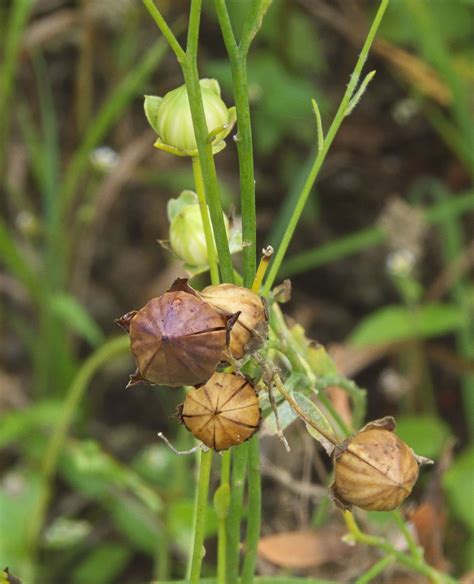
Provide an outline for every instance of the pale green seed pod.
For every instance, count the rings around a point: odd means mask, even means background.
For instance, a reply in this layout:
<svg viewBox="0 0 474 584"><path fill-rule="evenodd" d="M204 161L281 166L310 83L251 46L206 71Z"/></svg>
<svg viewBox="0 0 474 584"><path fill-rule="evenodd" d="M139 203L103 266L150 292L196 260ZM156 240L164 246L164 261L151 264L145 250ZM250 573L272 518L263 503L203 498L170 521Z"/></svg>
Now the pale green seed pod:
<svg viewBox="0 0 474 584"><path fill-rule="evenodd" d="M208 266L208 257L207 248L200 209L198 204L191 204L183 207L174 217L170 224L169 237L171 247L175 254L184 261L187 265L195 267ZM229 232L229 222L226 216L223 216L227 232Z"/></svg>
<svg viewBox="0 0 474 584"><path fill-rule="evenodd" d="M155 147L180 156L197 156L197 148L186 86L182 85L166 94L163 98L152 96L145 96L145 113L150 124L158 135ZM217 153L225 147L224 140L231 130L235 122L235 108L228 109L220 95L220 88L218 82L213 79L201 79L200 84L204 110L208 132L212 137L213 153Z"/></svg>

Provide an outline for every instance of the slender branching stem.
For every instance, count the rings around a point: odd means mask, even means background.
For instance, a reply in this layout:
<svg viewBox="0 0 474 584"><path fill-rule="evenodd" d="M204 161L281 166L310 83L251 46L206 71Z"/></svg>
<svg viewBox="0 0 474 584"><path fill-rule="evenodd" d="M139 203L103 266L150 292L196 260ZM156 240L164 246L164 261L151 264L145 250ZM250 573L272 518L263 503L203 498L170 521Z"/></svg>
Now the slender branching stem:
<svg viewBox="0 0 474 584"><path fill-rule="evenodd" d="M384 538L367 534L360 530L351 511L344 511L343 515L351 538L354 542L372 546L384 552L388 556L392 557L399 563L425 576L435 584L454 584L456 581L448 575L440 573L437 570L425 563L423 557L418 554L407 554L398 550Z"/></svg>
<svg viewBox="0 0 474 584"><path fill-rule="evenodd" d="M344 95L326 136L322 147L317 153L314 163L310 171L289 221L281 243L273 260L267 278L263 287L263 294L267 295L273 285L294 233L310 193L331 145L346 115L351 100L357 87L363 67L388 4L390 0L381 0L379 7L366 39Z"/></svg>
<svg viewBox="0 0 474 584"><path fill-rule="evenodd" d="M153 0L143 0L145 6L166 39L170 47L176 55L178 62L184 63L186 59L186 54L160 12L155 5Z"/></svg>
<svg viewBox="0 0 474 584"><path fill-rule="evenodd" d="M243 282L245 287L250 287L254 279L256 267L256 213L253 145L248 90L246 53L242 52L237 45L226 5L225 0L215 0L216 10L230 62L233 82L233 89L237 118L237 133L235 137L238 152L239 164L241 210L242 217L243 259Z"/></svg>

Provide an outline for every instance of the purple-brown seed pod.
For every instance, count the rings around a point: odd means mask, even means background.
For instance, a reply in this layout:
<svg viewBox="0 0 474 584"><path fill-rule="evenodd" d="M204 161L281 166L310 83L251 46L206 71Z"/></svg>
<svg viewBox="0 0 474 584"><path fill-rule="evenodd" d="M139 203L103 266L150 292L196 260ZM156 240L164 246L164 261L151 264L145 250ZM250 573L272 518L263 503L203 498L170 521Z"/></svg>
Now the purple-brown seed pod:
<svg viewBox="0 0 474 584"><path fill-rule="evenodd" d="M129 312L115 321L130 334L131 347L137 366L136 372L130 376L129 386L143 381L153 384L167 385L173 387L185 385L197 385L205 382L212 376L228 345L230 330L235 320L234 316L221 315L201 299L197 295L187 284L186 280L178 279L167 293L149 301L141 310Z"/></svg>

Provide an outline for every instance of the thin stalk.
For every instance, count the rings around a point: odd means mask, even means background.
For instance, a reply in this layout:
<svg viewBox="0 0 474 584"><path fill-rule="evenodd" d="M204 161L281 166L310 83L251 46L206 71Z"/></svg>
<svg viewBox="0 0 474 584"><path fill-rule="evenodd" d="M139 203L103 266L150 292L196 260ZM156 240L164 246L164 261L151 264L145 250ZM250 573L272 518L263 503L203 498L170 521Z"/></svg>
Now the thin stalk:
<svg viewBox="0 0 474 584"><path fill-rule="evenodd" d="M346 525L354 541L360 543L374 547L381 550L388 556L392 556L399 563L429 578L433 584L453 584L457 581L447 575L439 572L425 563L422 557L415 557L404 553L398 550L391 544L383 538L366 534L361 532L351 511L345 511L343 514Z"/></svg>
<svg viewBox="0 0 474 584"><path fill-rule="evenodd" d="M231 459L231 450L227 450L222 453L221 462L221 484L229 483L230 479Z"/></svg>
<svg viewBox="0 0 474 584"><path fill-rule="evenodd" d="M143 0L145 6L166 39L170 47L176 55L178 62L183 63L186 59L186 54L185 52L167 24L161 13L156 7L153 0Z"/></svg>
<svg viewBox="0 0 474 584"><path fill-rule="evenodd" d="M243 265L243 278L244 286L250 287L254 279L256 267L256 218L255 185L253 146L248 89L246 59L240 56L236 59L231 58L231 68L233 80L234 94L237 116L237 134L236 139L239 163L240 183L240 196L242 219L242 235L244 247L242 251Z"/></svg>
<svg viewBox="0 0 474 584"><path fill-rule="evenodd" d="M200 211L206 243L208 260L210 271L211 281L213 285L219 284L219 275L215 245L214 240L205 193L200 162L198 158L194 157L192 159L192 165L196 190L198 197Z"/></svg>
<svg viewBox="0 0 474 584"><path fill-rule="evenodd" d="M388 555L383 557L378 561L371 566L366 572L355 581L355 584L369 584L388 567L394 562L394 558Z"/></svg>
<svg viewBox="0 0 474 584"><path fill-rule="evenodd" d="M290 218L284 236L271 265L270 270L263 288L263 294L267 296L277 276L293 235L310 193L331 145L346 115L349 104L359 81L361 72L388 4L389 0L381 0L379 7L366 39L344 95L325 139L322 147L318 152L314 163L307 178L297 203Z"/></svg>
<svg viewBox="0 0 474 584"><path fill-rule="evenodd" d="M215 6L220 25L230 62L233 84L233 91L237 117L237 132L236 139L239 163L241 214L242 212L242 234L244 245L242 253L243 259L243 280L245 288L251 286L255 275L256 265L256 221L255 182L253 148L251 121L248 94L247 65L246 60L247 52L240 51L236 42L226 5L225 0L215 0ZM253 18L250 13L249 18Z"/></svg>
<svg viewBox="0 0 474 584"><path fill-rule="evenodd" d="M225 584L226 580L227 568L227 521L229 513L229 509L228 509L225 517L219 519L218 532L218 540L217 545L218 549L217 556L217 572L218 584ZM229 488L229 494L230 492L231 452L230 448L222 453L221 462L220 488Z"/></svg>
<svg viewBox="0 0 474 584"><path fill-rule="evenodd" d="M194 524L194 537L189 576L189 580L190 584L199 584L203 554L203 546L205 534L207 509L208 495L213 453L212 449L205 452L201 451L200 454L199 473L198 488L196 502Z"/></svg>
<svg viewBox="0 0 474 584"><path fill-rule="evenodd" d="M217 584L226 584L227 564L227 527L226 518L218 518L218 533L217 568Z"/></svg>
<svg viewBox="0 0 474 584"><path fill-rule="evenodd" d="M186 60L181 63L182 70L187 90L201 169L206 192L206 198L211 218L219 261L219 265L223 281L234 283L234 274L222 208L212 147L208 140L208 130L205 117L201 94L197 64L197 51L200 17L202 4L202 0L192 0L190 13L186 56Z"/></svg>
<svg viewBox="0 0 474 584"><path fill-rule="evenodd" d="M394 520L405 539L406 542L413 557L417 557L423 559L423 552L421 548L417 545L415 540L413 536L403 518L399 509L395 509L391 514Z"/></svg>
<svg viewBox="0 0 474 584"><path fill-rule="evenodd" d="M252 584L254 580L257 558L258 543L260 538L261 520L261 504L262 500L261 489L260 454L260 443L258 437L254 436L249 442L248 465L248 508L247 531L245 554L244 559L241 577L241 584Z"/></svg>
<svg viewBox="0 0 474 584"><path fill-rule="evenodd" d="M102 367L112 359L127 352L129 348L129 339L126 335L110 340L97 350L84 362L67 391L64 403L60 414L54 426L46 448L40 472L41 492L31 515L29 523L28 543L29 553L35 564L39 536L43 525L51 494L51 484L55 474L60 453L65 442L75 414L91 379ZM34 573L29 579L34 582Z"/></svg>
<svg viewBox="0 0 474 584"><path fill-rule="evenodd" d="M243 507L243 502L248 453L249 442L246 442L232 449L233 457L231 491L231 499L227 524L227 584L236 584L238 580L240 560L240 541L241 523Z"/></svg>

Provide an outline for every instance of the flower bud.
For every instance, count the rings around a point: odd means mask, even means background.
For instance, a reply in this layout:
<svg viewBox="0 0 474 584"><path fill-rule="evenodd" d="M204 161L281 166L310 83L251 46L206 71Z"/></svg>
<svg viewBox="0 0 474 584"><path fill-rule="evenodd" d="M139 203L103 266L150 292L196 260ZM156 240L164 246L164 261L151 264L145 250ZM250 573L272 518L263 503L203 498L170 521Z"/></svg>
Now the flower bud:
<svg viewBox="0 0 474 584"><path fill-rule="evenodd" d="M220 314L198 297L195 291L187 285L186 280L178 279L167 293L151 300L140 310L127 313L116 322L130 334L131 350L137 365L137 370L130 378L129 386L144 381L153 384L167 385L173 387L202 384L211 377L218 363L222 360L229 341L229 332L233 324L233 316Z"/></svg>
<svg viewBox="0 0 474 584"><path fill-rule="evenodd" d="M173 212L168 209L168 215L171 221L169 235L171 248L176 255L183 260L188 266L199 267L208 266L208 259L207 248L200 209L196 194L191 191L183 191L180 197L171 201L175 203L183 199L183 195L187 195L188 203L179 206L179 210ZM229 222L224 213L223 215L224 221L227 233L229 234Z"/></svg>
<svg viewBox="0 0 474 584"><path fill-rule="evenodd" d="M190 432L207 446L216 451L225 450L232 446L240 444L251 437L259 427L261 416L257 394L252 384L244 377L238 374L222 373L215 373L207 383L197 389L191 390L187 395L184 403L180 406L178 414L182 422Z"/></svg>
<svg viewBox="0 0 474 584"><path fill-rule="evenodd" d="M223 284L207 287L200 293L200 297L219 313L225 315L229 315L241 312L231 332L229 349L234 358L239 359L245 355L256 350L266 339L268 332L268 318L265 304L262 298L247 288L230 284Z"/></svg>
<svg viewBox="0 0 474 584"><path fill-rule="evenodd" d="M334 457L335 477L331 490L336 503L348 510L353 505L368 510L388 511L397 508L411 492L419 474L419 464L431 461L415 455L412 449L394 434L395 422L390 416L368 424L355 435L336 448Z"/></svg>
<svg viewBox="0 0 474 584"><path fill-rule="evenodd" d="M150 124L158 135L155 147L180 156L197 156L197 147L186 86L182 85L166 94L163 98L152 96L145 96L145 114ZM205 116L208 131L212 136L213 153L217 153L225 147L224 140L231 130L235 122L236 115L235 108L228 109L220 95L220 88L218 82L213 79L201 79L200 85Z"/></svg>

